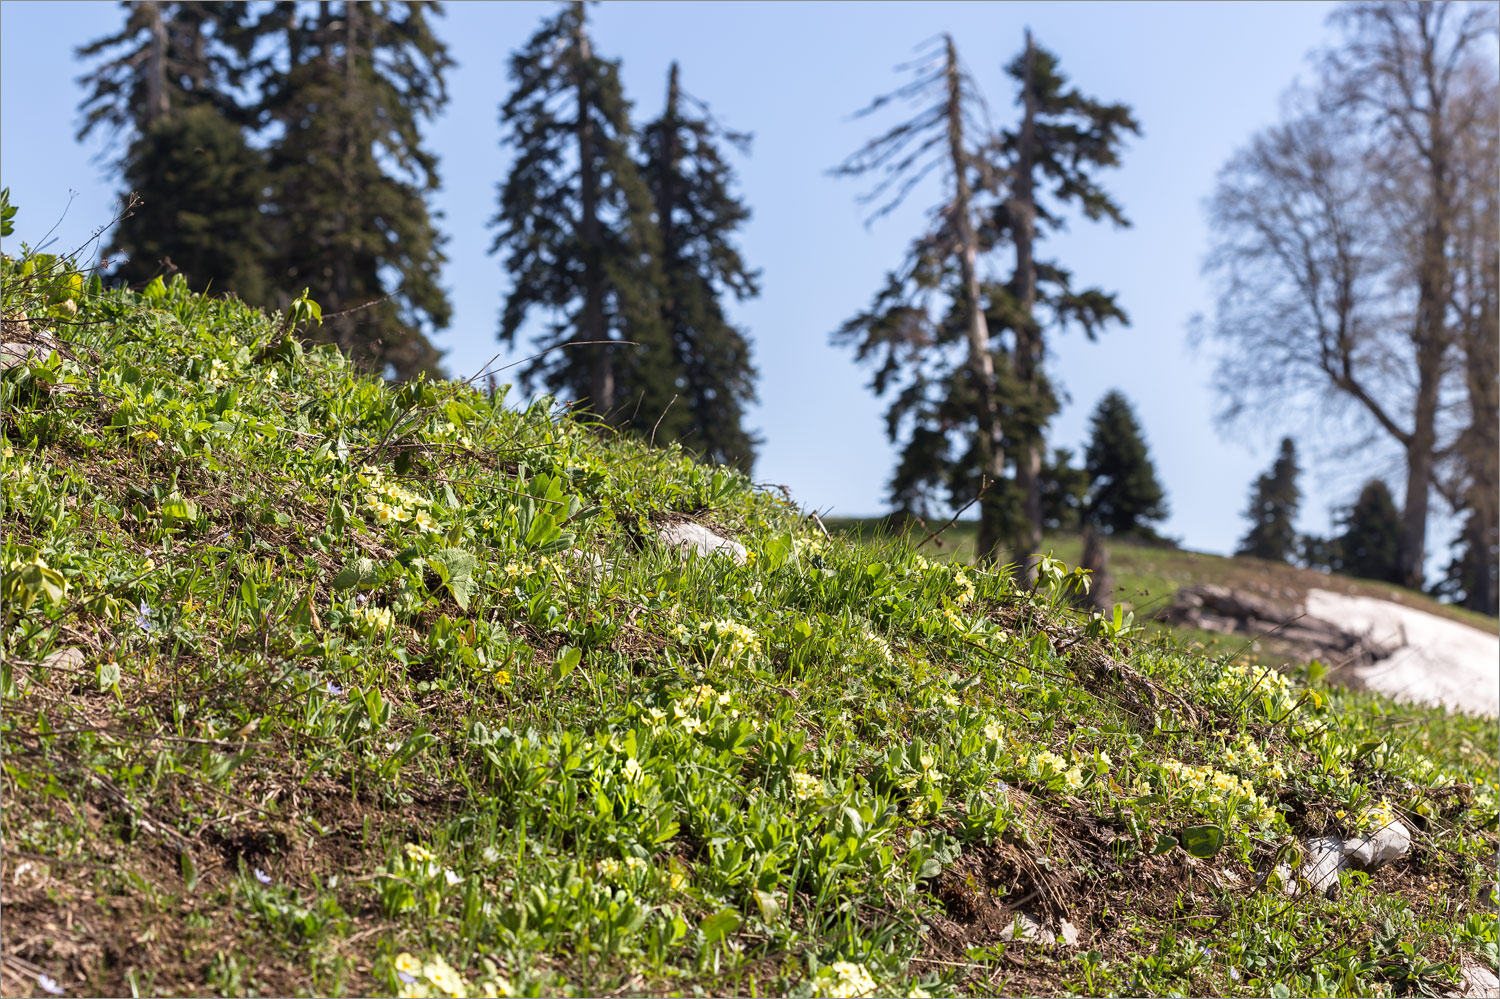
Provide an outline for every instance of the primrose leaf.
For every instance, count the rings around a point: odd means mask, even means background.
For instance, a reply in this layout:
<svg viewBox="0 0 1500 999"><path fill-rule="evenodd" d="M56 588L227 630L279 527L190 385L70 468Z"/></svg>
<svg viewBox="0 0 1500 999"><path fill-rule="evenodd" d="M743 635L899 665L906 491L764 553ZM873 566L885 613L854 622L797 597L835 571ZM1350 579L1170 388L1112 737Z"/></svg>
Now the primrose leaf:
<svg viewBox="0 0 1500 999"><path fill-rule="evenodd" d="M1184 849L1191 855L1200 859L1212 858L1222 848L1224 841L1224 832L1220 827L1212 825L1197 825L1185 827L1182 831L1181 842Z"/></svg>
<svg viewBox="0 0 1500 999"><path fill-rule="evenodd" d="M1150 852L1154 855L1160 855L1168 852L1179 845L1179 841L1177 837L1166 834L1158 834L1155 844Z"/></svg>
<svg viewBox="0 0 1500 999"><path fill-rule="evenodd" d="M96 665L98 689L102 692L108 691L116 687L121 677L121 670L118 662L112 661L101 661Z"/></svg>
<svg viewBox="0 0 1500 999"><path fill-rule="evenodd" d="M741 924L741 917L732 910L724 909L704 919L699 928L704 935L706 942L711 945L738 929Z"/></svg>
<svg viewBox="0 0 1500 999"><path fill-rule="evenodd" d="M333 580L334 590L344 590L356 587L368 587L378 582L379 571L377 563L372 558L362 557L353 560L346 565Z"/></svg>
<svg viewBox="0 0 1500 999"><path fill-rule="evenodd" d="M445 547L427 558L428 565L440 576L461 609L466 609L477 588L472 574L479 564L474 555L462 549Z"/></svg>
<svg viewBox="0 0 1500 999"><path fill-rule="evenodd" d="M558 651L553 668L553 681L560 681L581 663L582 651L576 647L564 646Z"/></svg>

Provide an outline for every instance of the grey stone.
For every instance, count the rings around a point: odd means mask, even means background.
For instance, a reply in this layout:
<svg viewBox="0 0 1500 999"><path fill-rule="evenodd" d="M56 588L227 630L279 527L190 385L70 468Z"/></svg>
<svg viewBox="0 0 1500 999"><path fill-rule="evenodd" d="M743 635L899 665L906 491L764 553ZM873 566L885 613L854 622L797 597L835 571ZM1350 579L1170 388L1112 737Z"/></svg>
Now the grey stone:
<svg viewBox="0 0 1500 999"><path fill-rule="evenodd" d="M695 523L683 522L664 525L657 530L658 539L664 544L685 552L695 552L704 557L719 554L725 554L741 565L746 562L747 554L744 546L733 540L724 538Z"/></svg>
<svg viewBox="0 0 1500 999"><path fill-rule="evenodd" d="M1080 934L1076 926L1067 920L1062 920L1059 925L1059 933L1064 943L1070 946L1077 946Z"/></svg>
<svg viewBox="0 0 1500 999"><path fill-rule="evenodd" d="M1488 999L1500 999L1500 976L1497 976L1496 969L1467 954L1463 954L1460 959L1461 991L1450 994L1466 999L1479 999L1484 996Z"/></svg>
<svg viewBox="0 0 1500 999"><path fill-rule="evenodd" d="M1343 844L1350 863L1362 870L1373 870L1407 854L1411 848L1411 835L1400 819L1395 819L1366 836L1349 839Z"/></svg>
<svg viewBox="0 0 1500 999"><path fill-rule="evenodd" d="M1056 937L1054 933L1034 917L1024 912L1017 912L1012 921L1000 934L1000 939L1004 941L1034 942L1046 945L1056 944Z"/></svg>
<svg viewBox="0 0 1500 999"><path fill-rule="evenodd" d="M1310 837L1304 841L1304 859L1299 875L1308 882L1314 892L1330 895L1339 887L1339 872L1347 866L1344 842L1336 836Z"/></svg>

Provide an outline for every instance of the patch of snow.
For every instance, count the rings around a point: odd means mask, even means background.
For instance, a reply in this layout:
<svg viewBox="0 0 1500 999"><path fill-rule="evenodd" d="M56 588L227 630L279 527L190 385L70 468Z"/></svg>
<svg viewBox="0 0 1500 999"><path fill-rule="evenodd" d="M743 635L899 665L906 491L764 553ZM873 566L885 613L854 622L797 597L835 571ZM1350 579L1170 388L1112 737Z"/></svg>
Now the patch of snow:
<svg viewBox="0 0 1500 999"><path fill-rule="evenodd" d="M1394 654L1371 665L1353 668L1354 675L1368 688L1408 701L1444 705L1454 710L1493 717L1500 716L1500 637L1459 622L1385 600L1310 589L1305 600L1308 616L1329 620L1351 631L1366 633L1377 642L1401 645Z"/></svg>

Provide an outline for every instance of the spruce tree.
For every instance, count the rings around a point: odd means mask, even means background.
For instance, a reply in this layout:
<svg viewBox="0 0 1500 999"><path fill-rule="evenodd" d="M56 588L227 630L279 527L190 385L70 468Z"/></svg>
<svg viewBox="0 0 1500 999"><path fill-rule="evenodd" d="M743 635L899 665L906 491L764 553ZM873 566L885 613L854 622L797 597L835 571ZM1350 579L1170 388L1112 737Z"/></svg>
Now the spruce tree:
<svg viewBox="0 0 1500 999"><path fill-rule="evenodd" d="M278 3L259 24L261 34L279 34L285 41L288 64L266 66L262 109L268 123L282 130L270 153L274 211L270 220L279 265L273 280L286 298L307 287L324 311L322 333L362 363L406 377L437 372L438 353L426 335L449 324L451 305L438 282L444 239L436 230L425 198L439 186L435 157L422 146L421 129L447 102L443 74L451 64L444 45L434 34L427 16L442 13L438 3L323 2L312 8Z"/></svg>
<svg viewBox="0 0 1500 999"><path fill-rule="evenodd" d="M509 73L516 88L501 107L501 122L510 130L504 142L516 151L516 160L500 191L499 210L490 225L498 230L490 253L505 252L505 268L514 283L504 302L498 336L511 344L525 321L536 310L546 315L549 323L534 342L543 352L521 370L524 384L540 382L553 392L571 397L613 424L633 423L644 433L670 409L680 374L663 320L660 234L652 217L652 197L632 157L633 132L619 79L619 64L594 54L583 2L573 2L545 22L523 49L512 56Z"/></svg>
<svg viewBox="0 0 1500 999"><path fill-rule="evenodd" d="M899 507L921 510L941 488L953 506L981 498L978 547L982 558L995 559L1004 543L1026 557L1038 551L1043 521L1045 429L1059 405L1044 370L1042 328L1078 324L1092 339L1107 323L1127 321L1113 296L1095 289L1074 290L1070 273L1054 262L1036 260L1038 234L1061 225L1061 210L1076 205L1086 217L1126 224L1120 209L1091 178L1096 169L1115 165L1124 134L1138 128L1126 107L1086 99L1067 87L1052 55L1034 45L1027 35L1027 50L1008 70L1021 86L1022 120L1015 130L990 133L982 100L948 36L915 66L913 81L871 104L869 112L897 100L920 103L920 111L848 159L835 173L851 177L874 172L882 179L867 199L885 199L876 216L897 205L928 173L941 168L947 200L932 213L933 226L914 242L903 267L889 275L871 308L848 321L835 335L835 343L854 345L859 361L880 359L872 386L878 394L897 389L886 419L889 436L905 440L890 496ZM1008 246L1015 247L1016 265L1009 283L985 278L982 260Z"/></svg>
<svg viewBox="0 0 1500 999"><path fill-rule="evenodd" d="M871 385L878 396L894 390L886 430L893 443L905 439L889 491L892 502L901 512L925 514L939 489L946 489L948 502L961 506L979 498L978 554L983 561L997 560L1003 539L1012 532L1015 506L1008 488L999 401L1003 388L997 345L990 333L980 267L979 226L987 212L982 202L993 197L999 168L983 125L986 116L976 84L960 61L953 39L946 34L911 65L912 80L893 92L876 99L861 114L874 113L893 101L918 105L915 115L864 146L833 171L836 176L880 178L861 202L876 205L871 221L893 210L928 175L937 170L943 179L943 201L931 211L932 226L914 240L903 265L889 273L869 308L845 322L832 338L834 344L854 347L857 361L877 364Z"/></svg>
<svg viewBox="0 0 1500 999"><path fill-rule="evenodd" d="M1355 503L1345 511L1339 519L1343 532L1334 539L1331 566L1334 572L1384 582L1401 583L1403 578L1400 562L1400 545L1402 519L1389 489L1382 480L1372 479L1364 486Z"/></svg>
<svg viewBox="0 0 1500 999"><path fill-rule="evenodd" d="M1156 536L1148 522L1164 520L1168 515L1168 508L1138 420L1128 401L1122 393L1112 390L1101 399L1091 417L1091 438L1086 450L1085 465L1091 481L1088 515L1091 522L1110 534L1136 534L1151 538Z"/></svg>
<svg viewBox="0 0 1500 999"><path fill-rule="evenodd" d="M1300 493L1296 481L1299 471L1296 461L1295 447L1291 438L1283 438L1278 456L1271 469L1256 479L1245 515L1251 522L1251 527L1235 553L1274 561L1289 562L1297 554L1298 534L1294 525L1300 500Z"/></svg>
<svg viewBox="0 0 1500 999"><path fill-rule="evenodd" d="M1049 531L1077 531L1082 527L1089 489L1089 477L1087 471L1072 464L1074 456L1071 449L1059 448L1053 451L1050 459L1043 464L1041 472L1041 521L1043 529Z"/></svg>
<svg viewBox="0 0 1500 999"><path fill-rule="evenodd" d="M235 100L235 89L243 79L251 35L242 3L141 1L125 3L126 20L122 30L78 49L79 58L103 60L78 81L88 89L79 138L107 128L113 147L124 141L124 150L116 164L128 192L138 196L136 207L113 229L104 252L118 261L111 274L133 284L161 273L179 270L195 290L231 291L254 304L267 304L266 266L272 252L262 227L260 208L266 183L265 155L247 141L246 128L253 114Z"/></svg>
<svg viewBox="0 0 1500 999"><path fill-rule="evenodd" d="M749 218L750 212L731 192L732 172L717 148L720 140L747 151L749 136L722 129L703 104L681 90L677 63L669 71L666 106L662 116L643 129L644 160L640 169L652 196L661 236L661 267L665 284L662 315L671 340L680 402L660 421L658 440L681 440L711 461L733 465L748 472L754 461L755 441L743 427L744 408L755 399L749 345L743 333L727 322L720 298L729 293L740 301L758 294L758 273L748 270L730 236Z"/></svg>
<svg viewBox="0 0 1500 999"><path fill-rule="evenodd" d="M1500 577L1496 576L1500 567L1500 547L1496 547L1494 526L1487 523L1477 523L1484 515L1472 510L1464 519L1460 529L1452 544L1452 557L1443 577L1434 588L1434 594L1481 613L1496 617L1500 610L1496 595L1500 590Z"/></svg>
<svg viewBox="0 0 1500 999"><path fill-rule="evenodd" d="M1021 510L1014 544L1021 553L1036 552L1041 542L1046 425L1058 406L1044 369L1046 329L1077 325L1092 341L1109 322L1129 323L1114 294L1094 288L1074 290L1070 273L1055 262L1038 259L1037 244L1050 232L1064 227L1063 211L1075 207L1090 221L1108 220L1119 228L1130 225L1122 210L1094 178L1099 170L1117 166L1125 137L1140 130L1128 106L1097 101L1070 87L1055 55L1037 44L1027 30L1024 51L1005 70L1019 88L1020 123L996 137L1005 162L1006 196L997 202L985 240L1011 244L1016 260L1010 282L989 292L991 329L1013 335L1011 362L1016 393L1005 396L1010 402L1006 423Z"/></svg>

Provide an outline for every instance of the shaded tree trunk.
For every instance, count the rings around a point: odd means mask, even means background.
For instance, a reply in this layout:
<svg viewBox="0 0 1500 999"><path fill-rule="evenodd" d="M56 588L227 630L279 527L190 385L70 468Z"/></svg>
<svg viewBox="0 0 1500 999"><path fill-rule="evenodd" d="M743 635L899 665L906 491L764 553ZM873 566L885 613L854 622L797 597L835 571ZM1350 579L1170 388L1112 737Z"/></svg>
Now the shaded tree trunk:
<svg viewBox="0 0 1500 999"><path fill-rule="evenodd" d="M579 341L597 341L588 348L592 362L590 366L590 407L599 416L607 418L615 408L613 361L609 346L597 342L609 339L604 310L604 281L599 221L597 213L598 183L593 156L594 143L592 113L584 67L592 57L590 44L581 15L578 19L576 88L577 92L577 135L580 164L580 233L584 247L584 299Z"/></svg>
<svg viewBox="0 0 1500 999"><path fill-rule="evenodd" d="M960 245L959 262L967 310L968 363L977 388L979 453L986 492L981 499L977 551L980 561L993 564L998 558L1003 539L1003 514L1001 484L1004 474L1004 455L994 390L995 374L987 320L981 302L981 293L977 270L978 242L970 212L971 193L968 180L968 157L964 150L961 80L957 53L951 36L945 36L947 93L946 114L949 149L956 183L952 209L953 221Z"/></svg>
<svg viewBox="0 0 1500 999"><path fill-rule="evenodd" d="M1025 73L1023 85L1023 119L1019 137L1014 196L1010 206L1015 225L1016 263L1016 293L1019 316L1016 328L1015 361L1017 376L1023 391L1034 392L1042 361L1042 344L1035 314L1037 299L1037 279L1034 253L1035 241L1036 206L1033 175L1036 153L1035 123L1037 107L1034 85L1035 46L1029 29L1026 33ZM1016 458L1016 477L1022 505L1022 521L1016 532L1017 555L1025 558L1028 578L1034 578L1036 559L1041 543L1041 474L1043 445L1038 427L1030 428Z"/></svg>

